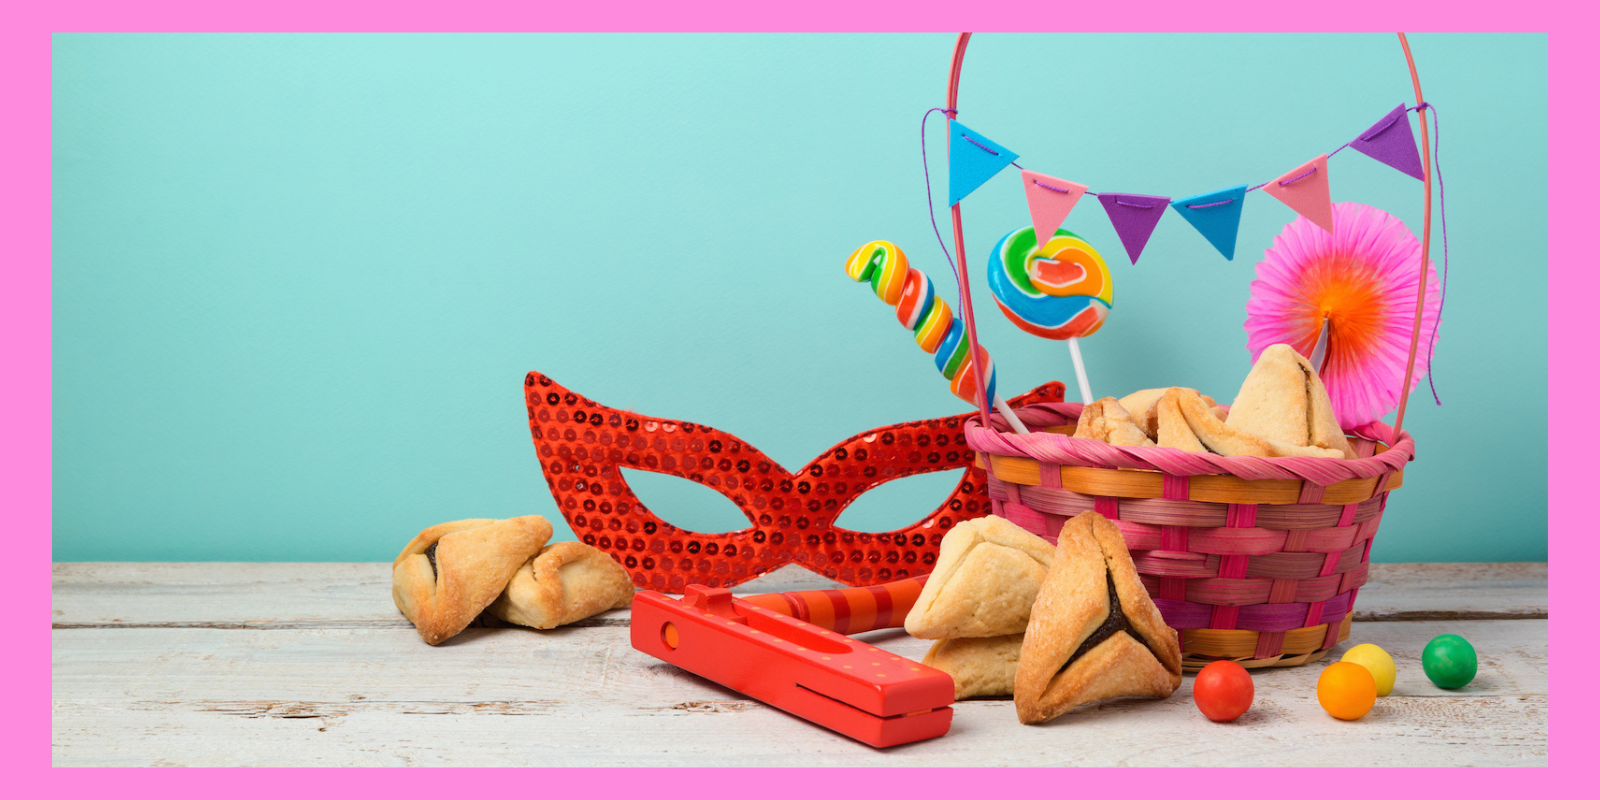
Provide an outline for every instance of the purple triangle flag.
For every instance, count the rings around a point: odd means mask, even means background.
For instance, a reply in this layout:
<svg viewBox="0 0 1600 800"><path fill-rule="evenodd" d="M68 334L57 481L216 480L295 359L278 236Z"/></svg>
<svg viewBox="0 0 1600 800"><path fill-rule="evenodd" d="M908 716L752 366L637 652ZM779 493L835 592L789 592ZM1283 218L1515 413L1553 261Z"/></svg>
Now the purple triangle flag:
<svg viewBox="0 0 1600 800"><path fill-rule="evenodd" d="M1351 147L1379 161L1419 180L1424 180L1424 175L1420 157L1405 105L1402 103L1350 143Z"/></svg>
<svg viewBox="0 0 1600 800"><path fill-rule="evenodd" d="M1104 207L1109 218L1130 257L1130 263L1136 263L1162 214L1171 201L1168 197L1113 193L1102 193L1097 196Z"/></svg>

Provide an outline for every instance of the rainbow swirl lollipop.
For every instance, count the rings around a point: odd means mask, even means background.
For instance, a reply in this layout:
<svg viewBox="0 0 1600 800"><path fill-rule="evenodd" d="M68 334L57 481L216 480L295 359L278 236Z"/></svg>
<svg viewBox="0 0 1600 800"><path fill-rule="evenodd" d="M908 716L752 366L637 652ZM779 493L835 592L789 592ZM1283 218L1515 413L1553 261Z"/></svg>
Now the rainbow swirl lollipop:
<svg viewBox="0 0 1600 800"><path fill-rule="evenodd" d="M1033 335L1057 340L1087 337L1096 332L1109 314L1113 298L1111 273L1103 257L1088 243L1071 232L1061 230L1041 247L1036 247L1036 234L1030 226L1012 232L997 243L989 259L988 279L995 300L1007 317L1019 328Z"/></svg>
<svg viewBox="0 0 1600 800"><path fill-rule="evenodd" d="M937 296L931 281L922 271L910 267L905 252L888 241L873 241L857 249L847 261L846 272L854 281L870 282L878 298L895 307L897 318L904 327L913 331L916 342L923 351L934 355L936 368L949 380L952 394L977 407L977 378L975 362L965 327L946 302ZM977 361L987 370L983 382L989 406L996 407L996 373L994 365L985 348L979 347ZM1013 423L1019 430L1022 424Z"/></svg>

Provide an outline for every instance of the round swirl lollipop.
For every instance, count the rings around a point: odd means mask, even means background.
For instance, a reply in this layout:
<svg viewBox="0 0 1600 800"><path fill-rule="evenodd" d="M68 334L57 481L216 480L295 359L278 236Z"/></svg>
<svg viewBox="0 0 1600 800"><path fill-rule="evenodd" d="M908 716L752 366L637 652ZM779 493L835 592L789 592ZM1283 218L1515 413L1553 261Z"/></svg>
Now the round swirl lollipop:
<svg viewBox="0 0 1600 800"><path fill-rule="evenodd" d="M1107 317L1112 304L1112 280L1106 261L1087 241L1063 229L1041 247L1037 247L1034 230L1030 227L1012 231L996 245L990 256L988 278L993 295L1006 316L1021 329L1036 336L1057 340L1084 337L1096 332Z"/></svg>
<svg viewBox="0 0 1600 800"><path fill-rule="evenodd" d="M1022 330L1040 337L1068 341L1084 403L1093 401L1077 340L1099 330L1113 305L1112 278L1104 258L1086 241L1069 231L1061 230L1039 247L1033 227L1025 227L1012 232L997 243L989 258L988 279L994 297L1004 314Z"/></svg>

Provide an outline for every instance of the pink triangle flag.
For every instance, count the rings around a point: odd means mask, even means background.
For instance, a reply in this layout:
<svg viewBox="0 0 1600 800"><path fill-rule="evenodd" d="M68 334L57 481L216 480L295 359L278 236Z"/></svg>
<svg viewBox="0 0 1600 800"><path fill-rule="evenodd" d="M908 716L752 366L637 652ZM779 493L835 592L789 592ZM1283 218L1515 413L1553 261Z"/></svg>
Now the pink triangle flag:
<svg viewBox="0 0 1600 800"><path fill-rule="evenodd" d="M1088 187L1084 185L1024 169L1021 174L1037 242L1041 244L1050 240Z"/></svg>
<svg viewBox="0 0 1600 800"><path fill-rule="evenodd" d="M1331 234L1334 230L1333 216L1327 166L1327 155L1323 154L1262 186L1266 192Z"/></svg>

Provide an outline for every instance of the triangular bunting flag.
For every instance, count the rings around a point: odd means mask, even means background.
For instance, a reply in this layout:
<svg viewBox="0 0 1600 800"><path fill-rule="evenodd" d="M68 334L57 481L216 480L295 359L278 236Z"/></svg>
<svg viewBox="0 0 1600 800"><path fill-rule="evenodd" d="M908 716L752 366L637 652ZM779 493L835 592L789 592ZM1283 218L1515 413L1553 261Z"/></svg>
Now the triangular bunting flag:
<svg viewBox="0 0 1600 800"><path fill-rule="evenodd" d="M1162 214L1171 201L1167 197L1130 194L1100 193L1098 197L1130 257L1130 262L1135 264Z"/></svg>
<svg viewBox="0 0 1600 800"><path fill-rule="evenodd" d="M1327 169L1327 156L1324 154L1265 184L1262 189L1331 234L1334 230L1333 216Z"/></svg>
<svg viewBox="0 0 1600 800"><path fill-rule="evenodd" d="M953 206L1018 158L1017 154L981 135L961 123L951 120L949 124L949 205Z"/></svg>
<svg viewBox="0 0 1600 800"><path fill-rule="evenodd" d="M1379 161L1419 180L1424 178L1420 157L1405 106L1403 103L1351 142L1349 146Z"/></svg>
<svg viewBox="0 0 1600 800"><path fill-rule="evenodd" d="M1084 185L1023 169L1022 174L1026 197L1036 237L1041 244L1050 240L1087 189Z"/></svg>
<svg viewBox="0 0 1600 800"><path fill-rule="evenodd" d="M1174 201L1173 207L1229 260L1233 259L1244 197L1248 187L1243 184L1230 188L1192 196Z"/></svg>

